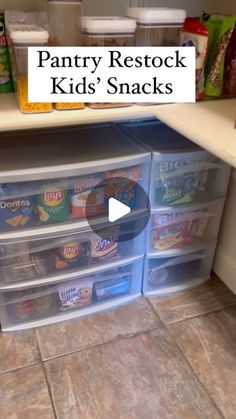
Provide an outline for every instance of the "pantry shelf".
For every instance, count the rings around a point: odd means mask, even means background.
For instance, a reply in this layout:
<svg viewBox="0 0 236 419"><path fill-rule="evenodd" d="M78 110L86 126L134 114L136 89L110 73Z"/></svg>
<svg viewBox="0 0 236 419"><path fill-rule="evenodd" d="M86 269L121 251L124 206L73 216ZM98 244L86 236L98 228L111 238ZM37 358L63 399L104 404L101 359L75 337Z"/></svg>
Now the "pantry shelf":
<svg viewBox="0 0 236 419"><path fill-rule="evenodd" d="M140 106L136 105L126 108L119 108L95 110L87 108L83 110L67 111L55 111L49 114L23 115L19 111L13 94L3 94L0 98L0 132L9 132L23 130L35 129L97 123L104 122L117 121L129 119L155 117L168 125L212 153L216 155L236 168L236 130L233 128L236 115L236 99L215 100L211 100L193 104L168 104L152 106Z"/></svg>

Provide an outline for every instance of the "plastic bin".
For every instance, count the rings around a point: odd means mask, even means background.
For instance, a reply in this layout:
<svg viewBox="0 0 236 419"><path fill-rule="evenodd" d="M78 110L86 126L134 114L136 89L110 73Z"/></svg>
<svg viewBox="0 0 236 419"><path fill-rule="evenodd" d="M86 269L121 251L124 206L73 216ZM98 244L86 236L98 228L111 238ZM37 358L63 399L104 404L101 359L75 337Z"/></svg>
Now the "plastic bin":
<svg viewBox="0 0 236 419"><path fill-rule="evenodd" d="M131 18L135 19L137 23L136 40L136 46L176 46L180 45L180 35L186 16L186 11L181 9L161 8L149 8L135 7L127 9L126 15Z"/></svg>
<svg viewBox="0 0 236 419"><path fill-rule="evenodd" d="M159 296L170 293L197 286L211 278L211 270L215 249L215 243L212 243L206 248L198 252L179 256L163 258L146 258L145 262L143 286L143 293L147 296Z"/></svg>
<svg viewBox="0 0 236 419"><path fill-rule="evenodd" d="M149 226L149 246L147 250L147 255L163 255L167 256L178 255L193 252L204 247L210 242L217 239L220 224L225 200L221 199L208 203L187 207L180 207L176 209L171 208L169 209L165 208L152 211Z"/></svg>
<svg viewBox="0 0 236 419"><path fill-rule="evenodd" d="M85 17L83 20L83 42L84 46L102 46L115 47L134 46L136 24L134 20L126 18L120 17L106 17ZM95 109L99 109L115 107L119 107L130 106L132 103L88 103L88 106Z"/></svg>
<svg viewBox="0 0 236 419"><path fill-rule="evenodd" d="M202 149L182 135L163 124L157 121L151 120L138 123L126 123L120 125L128 134L149 150L152 154L152 163L150 187L150 198L152 209L169 206L178 208L181 205L189 205L207 202L216 198L225 197L231 171L231 167L213 155Z"/></svg>
<svg viewBox="0 0 236 419"><path fill-rule="evenodd" d="M48 44L48 32L40 26L34 25L12 25L9 35L10 36L13 49L13 77L19 106L21 113L43 113L52 111L52 103L28 103L28 46L43 46Z"/></svg>
<svg viewBox="0 0 236 419"><path fill-rule="evenodd" d="M61 282L55 285L35 286L24 290L10 291L2 293L0 297L0 311L2 331L14 331L28 329L88 315L89 314L106 310L129 302L137 298L141 295L141 291L143 267L143 257L138 257L133 262L122 264L117 263L117 266L105 266L99 269L99 272L78 273L78 276L71 281Z"/></svg>
<svg viewBox="0 0 236 419"><path fill-rule="evenodd" d="M138 215L137 218L133 217L126 222L124 218L117 226L107 225L101 226L102 236L98 236L87 226L82 226L74 231L49 234L41 238L21 238L9 240L0 240L0 290L7 289L28 287L33 284L42 283L56 283L63 280L76 278L83 271L91 273L96 272L105 265L110 265L112 266L133 258L144 253L144 236L141 234L134 238L133 233L138 227L140 222L140 218Z"/></svg>

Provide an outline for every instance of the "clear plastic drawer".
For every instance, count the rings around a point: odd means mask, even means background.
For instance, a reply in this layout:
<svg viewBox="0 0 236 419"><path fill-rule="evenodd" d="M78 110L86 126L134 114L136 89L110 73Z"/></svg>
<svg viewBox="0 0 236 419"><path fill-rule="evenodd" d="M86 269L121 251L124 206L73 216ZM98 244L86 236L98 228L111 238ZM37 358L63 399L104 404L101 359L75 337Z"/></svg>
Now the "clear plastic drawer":
<svg viewBox="0 0 236 419"><path fill-rule="evenodd" d="M221 160L195 144L185 137L159 121L153 119L136 122L131 122L120 124L122 129L152 153L152 160L150 190L150 199L152 208L156 208L169 206L178 207L179 205L194 204L207 201L225 196L227 191L231 167Z"/></svg>
<svg viewBox="0 0 236 419"><path fill-rule="evenodd" d="M84 275L69 281L58 284L31 288L26 290L6 292L1 294L1 300L0 311L2 327L2 331L28 329L26 328L36 327L61 321L86 315L111 308L128 302L140 296L141 292L143 268L143 257L139 257L132 263L111 268L104 268L91 275Z"/></svg>
<svg viewBox="0 0 236 419"><path fill-rule="evenodd" d="M205 246L210 242L217 239L224 203L224 198L204 204L184 207L159 209L152 212L149 227L149 234L148 247L147 251L148 255L157 255L170 256L179 255L192 252L199 250Z"/></svg>
<svg viewBox="0 0 236 419"><path fill-rule="evenodd" d="M144 253L144 232L134 237L136 231L139 229L140 217L135 218L133 217L128 221L124 221L112 226L101 226L100 237L90 229L81 230L70 233L47 236L41 239L20 239L0 243L0 290L7 289L17 289L29 287L35 284L39 284L60 282L67 279L72 279L77 276L79 272L84 271L92 273L100 269L105 265L113 264L140 255Z"/></svg>
<svg viewBox="0 0 236 419"><path fill-rule="evenodd" d="M146 258L145 264L143 286L143 294L150 296L156 296L176 292L188 288L196 286L210 278L215 249L215 243L213 243L205 249L198 252L185 255L167 258Z"/></svg>

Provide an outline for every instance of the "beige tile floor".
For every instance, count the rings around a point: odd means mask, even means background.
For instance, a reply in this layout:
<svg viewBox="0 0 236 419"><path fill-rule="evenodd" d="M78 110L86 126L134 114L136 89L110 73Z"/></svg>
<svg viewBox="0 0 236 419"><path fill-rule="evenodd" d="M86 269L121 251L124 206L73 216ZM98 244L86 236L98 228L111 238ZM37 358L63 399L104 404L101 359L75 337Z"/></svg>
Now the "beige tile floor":
<svg viewBox="0 0 236 419"><path fill-rule="evenodd" d="M49 419L53 418L68 419L210 419L219 418L236 419L236 297L214 276L211 281L197 288L170 296L150 300L143 298L134 303L111 311L75 321L50 326L33 331L0 335L0 419Z"/></svg>

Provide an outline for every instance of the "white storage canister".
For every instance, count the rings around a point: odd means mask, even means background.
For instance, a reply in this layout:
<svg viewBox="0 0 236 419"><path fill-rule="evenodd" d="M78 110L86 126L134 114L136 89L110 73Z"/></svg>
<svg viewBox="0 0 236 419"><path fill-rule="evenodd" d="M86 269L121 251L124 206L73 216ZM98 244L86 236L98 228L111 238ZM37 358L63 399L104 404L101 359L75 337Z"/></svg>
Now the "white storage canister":
<svg viewBox="0 0 236 419"><path fill-rule="evenodd" d="M82 0L49 0L48 3L49 32L49 39L50 45L57 46L82 46Z"/></svg>
<svg viewBox="0 0 236 419"><path fill-rule="evenodd" d="M186 18L186 11L182 9L160 8L149 8L135 7L127 9L126 15L131 18L135 19L137 23L136 40L135 42L136 46L176 46L180 45L180 36L184 22Z"/></svg>
<svg viewBox="0 0 236 419"><path fill-rule="evenodd" d="M94 17L85 17L83 20L83 42L84 46L101 46L116 47L129 46L133 46L135 41L136 22L132 19L121 17L110 16L100 17Z"/></svg>

